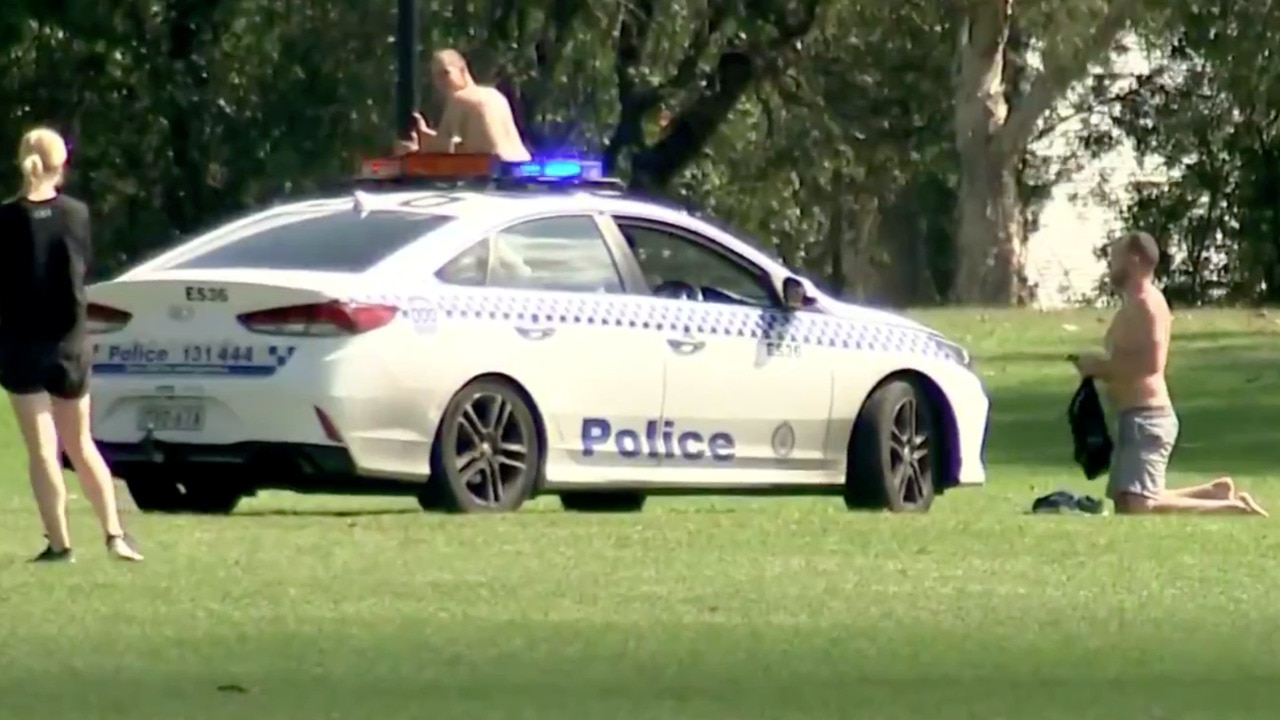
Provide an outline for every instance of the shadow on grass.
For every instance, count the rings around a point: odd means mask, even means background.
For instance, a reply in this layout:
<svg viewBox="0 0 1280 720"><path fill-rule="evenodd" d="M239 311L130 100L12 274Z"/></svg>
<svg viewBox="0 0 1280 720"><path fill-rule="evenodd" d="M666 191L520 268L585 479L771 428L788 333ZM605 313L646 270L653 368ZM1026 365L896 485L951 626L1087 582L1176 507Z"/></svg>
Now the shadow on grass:
<svg viewBox="0 0 1280 720"><path fill-rule="evenodd" d="M380 509L354 510L322 509L252 509L238 510L227 517L289 517L312 518L358 518L414 514L422 514L423 510L416 508L382 508Z"/></svg>
<svg viewBox="0 0 1280 720"><path fill-rule="evenodd" d="M1170 468L1173 473L1263 475L1276 474L1276 427L1280 426L1280 371L1275 360L1260 353L1221 353L1197 350L1184 352L1175 360L1176 370L1169 379L1180 422L1180 437ZM1022 372L1015 383L993 378L990 387L993 405L986 460L992 465L1014 465L1062 469L1074 467L1071 438L1066 417L1067 406L1078 380L1046 365L1044 372Z"/></svg>

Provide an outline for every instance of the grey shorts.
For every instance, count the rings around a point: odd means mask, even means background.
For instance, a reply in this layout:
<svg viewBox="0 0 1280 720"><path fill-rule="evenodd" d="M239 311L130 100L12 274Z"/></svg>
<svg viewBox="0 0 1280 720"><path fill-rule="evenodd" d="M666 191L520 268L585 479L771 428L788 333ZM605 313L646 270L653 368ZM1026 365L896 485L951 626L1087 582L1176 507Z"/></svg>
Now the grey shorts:
<svg viewBox="0 0 1280 720"><path fill-rule="evenodd" d="M1150 498L1158 497L1166 488L1166 470L1179 434L1179 421L1173 409L1168 407L1144 407L1122 410L1117 417L1117 436L1107 489L1107 497L1114 500L1121 494L1130 494Z"/></svg>

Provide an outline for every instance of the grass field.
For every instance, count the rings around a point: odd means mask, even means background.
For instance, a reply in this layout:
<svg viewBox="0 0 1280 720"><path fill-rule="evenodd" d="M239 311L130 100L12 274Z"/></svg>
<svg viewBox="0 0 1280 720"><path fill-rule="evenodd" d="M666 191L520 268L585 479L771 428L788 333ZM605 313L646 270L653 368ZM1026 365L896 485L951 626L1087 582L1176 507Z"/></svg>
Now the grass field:
<svg viewBox="0 0 1280 720"><path fill-rule="evenodd" d="M1026 516L1033 496L1059 487L1101 494L1072 464L1064 411L1076 379L1061 355L1096 343L1104 328L1101 313L971 313L947 311L921 317L970 345L995 398L987 488L947 494L928 516L849 515L836 500L664 500L635 516L571 516L545 500L512 517L446 517L421 514L412 500L262 496L227 518L129 517L150 558L141 567L108 563L83 500L73 501L79 564L36 567L23 563L41 544L20 450L7 414L0 428L0 717L6 720L244 718L268 720L621 719L677 720L1105 718L1271 718L1280 714L1280 524L1255 518L1114 518ZM1229 471L1273 510L1280 510L1280 321L1252 312L1193 312L1178 315L1172 373L1184 440L1174 460L1174 483Z"/></svg>

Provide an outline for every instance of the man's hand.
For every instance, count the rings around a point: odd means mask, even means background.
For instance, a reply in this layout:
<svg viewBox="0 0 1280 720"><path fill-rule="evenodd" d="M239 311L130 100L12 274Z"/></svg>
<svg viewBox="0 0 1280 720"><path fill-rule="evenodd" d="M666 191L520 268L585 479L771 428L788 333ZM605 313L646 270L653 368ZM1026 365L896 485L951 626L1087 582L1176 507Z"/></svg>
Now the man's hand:
<svg viewBox="0 0 1280 720"><path fill-rule="evenodd" d="M424 116L418 112L414 112L412 116L415 126L411 132L420 143L422 137L434 137L437 133L428 124Z"/></svg>
<svg viewBox="0 0 1280 720"><path fill-rule="evenodd" d="M414 112L412 116L415 125L411 130L409 138L396 140L392 151L397 156L419 152L426 143L438 133L429 126L422 113Z"/></svg>
<svg viewBox="0 0 1280 720"><path fill-rule="evenodd" d="M1068 356L1067 360L1073 363L1082 377L1104 377L1107 373L1109 361L1106 355L1099 353L1087 353L1078 355L1074 354Z"/></svg>

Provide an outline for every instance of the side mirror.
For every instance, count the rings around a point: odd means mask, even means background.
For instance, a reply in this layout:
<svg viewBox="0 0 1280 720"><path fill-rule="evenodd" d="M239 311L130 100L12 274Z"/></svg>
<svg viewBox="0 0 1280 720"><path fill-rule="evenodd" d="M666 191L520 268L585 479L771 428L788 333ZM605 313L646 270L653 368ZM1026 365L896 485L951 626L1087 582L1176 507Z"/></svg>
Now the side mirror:
<svg viewBox="0 0 1280 720"><path fill-rule="evenodd" d="M799 310L813 305L816 301L807 291L806 287L802 281L795 277L787 277L783 282L781 287L783 303L789 310Z"/></svg>

